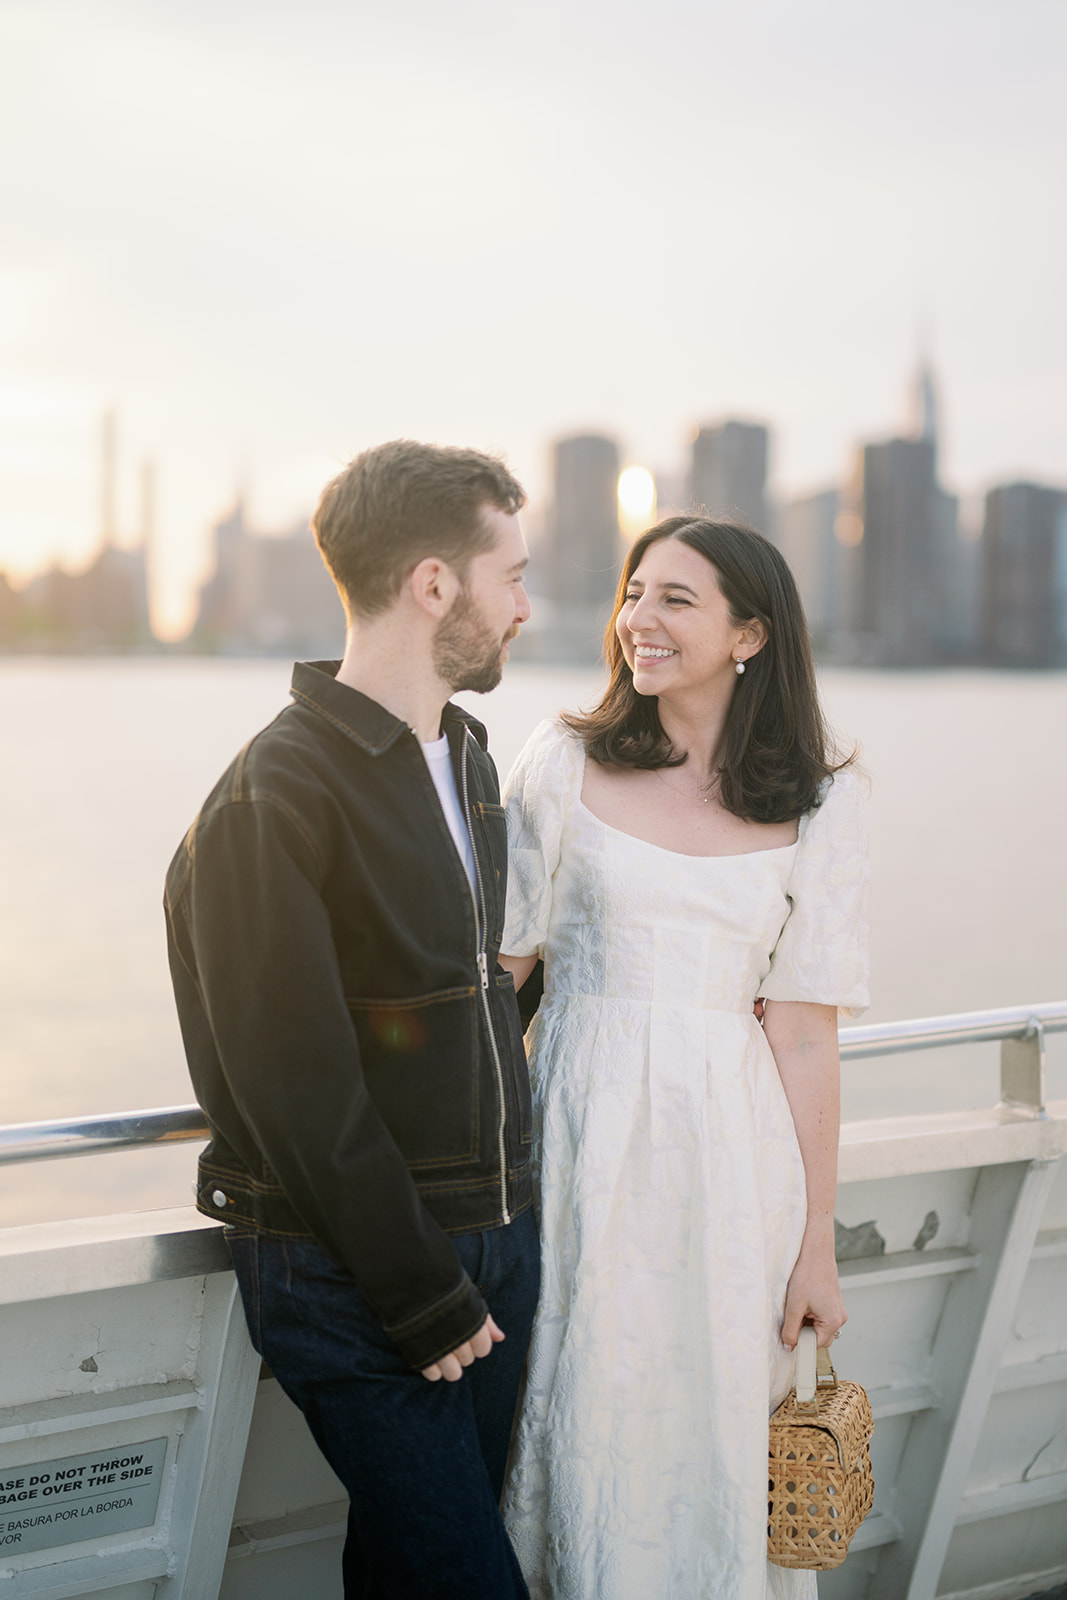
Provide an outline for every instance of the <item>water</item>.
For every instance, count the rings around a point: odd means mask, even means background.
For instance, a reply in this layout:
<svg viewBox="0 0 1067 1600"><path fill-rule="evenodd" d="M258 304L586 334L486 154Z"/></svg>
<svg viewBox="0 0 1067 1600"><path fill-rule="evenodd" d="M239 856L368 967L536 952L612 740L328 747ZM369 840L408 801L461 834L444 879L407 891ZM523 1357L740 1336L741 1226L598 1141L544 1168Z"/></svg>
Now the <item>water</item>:
<svg viewBox="0 0 1067 1600"><path fill-rule="evenodd" d="M272 660L0 660L0 747L5 755L0 807L0 1123L187 1102L192 1099L169 989L160 899L165 866L202 799L241 743L286 701L290 664ZM1067 991L1067 832L1063 823L1067 775L1067 675L904 675L827 671L822 685L831 720L844 738L859 741L872 788L870 808L874 901L874 1001L867 1021L1063 998ZM8 1169L0 1173L0 1224L188 1201L193 1147ZM854 1064L845 1073L845 1112L849 1117L990 1103L997 1098L997 1051L990 1047ZM595 697L599 674L514 666L492 697L464 697L489 726L492 747L503 772L538 718ZM1050 1053L1053 1094L1067 1096L1067 1036L1058 1036Z"/></svg>

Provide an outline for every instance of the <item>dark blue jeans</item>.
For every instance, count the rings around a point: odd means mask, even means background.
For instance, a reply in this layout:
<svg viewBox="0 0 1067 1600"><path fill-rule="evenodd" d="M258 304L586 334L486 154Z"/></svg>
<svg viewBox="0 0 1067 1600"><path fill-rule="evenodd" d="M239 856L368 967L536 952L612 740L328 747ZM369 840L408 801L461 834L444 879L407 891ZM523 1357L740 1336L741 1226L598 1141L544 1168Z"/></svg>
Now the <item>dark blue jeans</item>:
<svg viewBox="0 0 1067 1600"><path fill-rule="evenodd" d="M507 1339L467 1369L461 1381L432 1383L410 1369L385 1334L348 1271L318 1244L228 1230L230 1248L253 1344L291 1399L303 1412L316 1441L351 1496L343 1575L346 1600L528 1600L527 1589L498 1510L516 1401L539 1288L539 1243L532 1208L505 1228L452 1237L462 1264L479 1289Z"/></svg>

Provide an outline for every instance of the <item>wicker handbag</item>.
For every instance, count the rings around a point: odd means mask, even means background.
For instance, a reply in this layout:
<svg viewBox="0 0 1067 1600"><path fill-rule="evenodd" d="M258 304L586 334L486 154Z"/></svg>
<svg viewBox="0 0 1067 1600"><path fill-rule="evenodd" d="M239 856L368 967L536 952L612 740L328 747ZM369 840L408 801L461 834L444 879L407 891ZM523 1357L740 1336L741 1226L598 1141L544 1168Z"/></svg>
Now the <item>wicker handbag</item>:
<svg viewBox="0 0 1067 1600"><path fill-rule="evenodd" d="M796 1388L773 1413L770 1422L769 1477L769 1560L780 1567L829 1570L843 1563L849 1544L873 1503L874 1484L869 1451L873 1422L868 1396L859 1383L837 1380L827 1350L816 1350L816 1330L805 1325L798 1341Z"/></svg>

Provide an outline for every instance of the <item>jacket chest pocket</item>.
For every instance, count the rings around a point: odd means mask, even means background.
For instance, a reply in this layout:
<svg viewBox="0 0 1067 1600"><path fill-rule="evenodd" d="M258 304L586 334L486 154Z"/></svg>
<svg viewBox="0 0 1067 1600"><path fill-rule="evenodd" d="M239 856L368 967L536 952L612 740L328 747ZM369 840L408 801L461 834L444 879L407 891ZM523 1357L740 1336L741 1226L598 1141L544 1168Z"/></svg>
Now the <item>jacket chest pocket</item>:
<svg viewBox="0 0 1067 1600"><path fill-rule="evenodd" d="M364 1079L370 1098L411 1169L467 1164L478 1158L480 1115L477 1057L476 990L463 988L397 1001L347 999L359 1042Z"/></svg>

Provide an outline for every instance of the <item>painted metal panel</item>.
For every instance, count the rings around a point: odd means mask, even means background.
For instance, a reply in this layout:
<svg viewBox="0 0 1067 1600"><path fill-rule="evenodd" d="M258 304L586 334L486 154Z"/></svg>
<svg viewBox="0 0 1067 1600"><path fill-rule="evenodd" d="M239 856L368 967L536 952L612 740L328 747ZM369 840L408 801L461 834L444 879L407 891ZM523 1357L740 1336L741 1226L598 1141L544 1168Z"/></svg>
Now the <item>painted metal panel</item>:
<svg viewBox="0 0 1067 1600"><path fill-rule="evenodd" d="M867 1385L875 1408L876 1505L842 1568L819 1579L820 1600L1015 1600L1067 1577L1067 1166L1067 1101L1041 1108L1040 1033L1026 1022L1037 1011L1050 1029L1067 1026L1067 1005L945 1019L948 1038L1011 1038L1002 1059L1002 1104L984 1110L856 1123L843 1130L838 1215L851 1256L841 1268L850 1320L836 1354L840 1372ZM65 1459L97 1444L167 1438L159 1506L154 1526L71 1547L61 1562L39 1550L16 1562L0 1547L0 1590L14 1599L107 1596L112 1600L301 1600L338 1595L344 1498L298 1415L261 1367L248 1342L221 1232L190 1211L12 1229L0 1236L0 1293L5 1325L33 1357L0 1375L0 1480L6 1463ZM936 1043L936 1018L881 1029L845 1031L845 1054L862 1056ZM179 1117L174 1137L191 1136Z"/></svg>
<svg viewBox="0 0 1067 1600"><path fill-rule="evenodd" d="M0 1276L8 1291L3 1316L7 1350L23 1353L0 1367L0 1482L58 1472L152 1454L153 1504L118 1505L122 1465L117 1466L110 1510L73 1532L65 1522L58 1538L21 1541L21 1549L0 1545L0 1592L14 1600L62 1600L67 1595L150 1594L157 1600L203 1600L218 1593L261 1363L250 1346L232 1272L218 1270L219 1230L202 1228L187 1215L167 1218L154 1234L144 1218L125 1231L112 1219L101 1220L95 1244L88 1224L79 1225L79 1259L72 1268L70 1240L49 1228L11 1230L15 1239L0 1238ZM87 1488L108 1488L111 1467L101 1468ZM28 1297L14 1304L10 1299L19 1280Z"/></svg>

